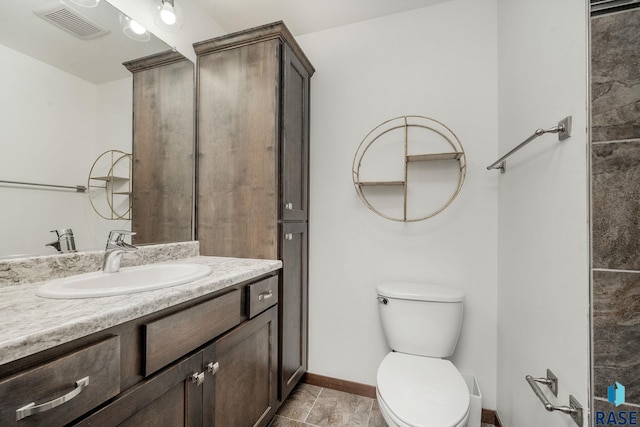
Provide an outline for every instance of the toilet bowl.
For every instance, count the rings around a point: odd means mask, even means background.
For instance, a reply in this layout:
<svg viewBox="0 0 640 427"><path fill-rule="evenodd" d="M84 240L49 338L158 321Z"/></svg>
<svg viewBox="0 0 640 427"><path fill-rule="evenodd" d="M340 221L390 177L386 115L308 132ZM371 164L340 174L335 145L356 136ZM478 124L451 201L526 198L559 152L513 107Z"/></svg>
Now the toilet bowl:
<svg viewBox="0 0 640 427"><path fill-rule="evenodd" d="M464 293L453 287L420 283L394 283L381 283L377 288L380 318L385 337L392 351L385 357L378 368L376 392L381 412L385 420L392 427L466 427L469 419L470 398L468 386L461 374L451 361L443 359L453 354L461 327Z"/></svg>
<svg viewBox="0 0 640 427"><path fill-rule="evenodd" d="M382 415L390 426L409 427L465 427L469 418L469 406L470 400L467 386L462 376L453 364L448 360L391 352L384 359L378 368L376 393Z"/></svg>

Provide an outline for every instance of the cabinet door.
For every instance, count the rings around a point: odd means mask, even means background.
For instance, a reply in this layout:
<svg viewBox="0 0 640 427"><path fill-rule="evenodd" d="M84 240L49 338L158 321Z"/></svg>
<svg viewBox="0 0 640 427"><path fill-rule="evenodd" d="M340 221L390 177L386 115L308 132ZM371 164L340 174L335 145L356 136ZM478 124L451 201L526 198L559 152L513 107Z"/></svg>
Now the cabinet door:
<svg viewBox="0 0 640 427"><path fill-rule="evenodd" d="M172 242L192 240L192 220L195 137L194 120L194 72L193 63L175 52L159 54L156 59L148 58L128 63L133 73L133 152L132 229L137 233L133 238L133 244ZM167 56L178 57L169 63Z"/></svg>
<svg viewBox="0 0 640 427"><path fill-rule="evenodd" d="M262 42L203 55L198 57L198 135L197 238L200 242L200 254L205 255L276 259L278 209L277 138L278 134L280 45L277 39Z"/></svg>
<svg viewBox="0 0 640 427"><path fill-rule="evenodd" d="M202 353L198 353L161 372L157 375L121 394L111 403L77 424L77 426L106 427L120 426L125 427L165 427L202 426L202 384L198 384L192 380L192 374L202 372Z"/></svg>
<svg viewBox="0 0 640 427"><path fill-rule="evenodd" d="M279 322L280 326L280 354L279 365L281 378L279 397L282 402L307 370L307 320L308 298L307 271L307 223L285 223L282 227L281 257L283 264L279 294L280 304Z"/></svg>
<svg viewBox="0 0 640 427"><path fill-rule="evenodd" d="M307 220L308 193L309 131L309 75L300 61L286 43L283 47L283 82L282 105L282 120L281 187L281 216L282 220Z"/></svg>
<svg viewBox="0 0 640 427"><path fill-rule="evenodd" d="M204 426L233 427L266 426L275 414L277 400L277 308L273 307L253 319L242 324L219 339L211 346L204 350L204 363L212 368L205 374L204 391Z"/></svg>

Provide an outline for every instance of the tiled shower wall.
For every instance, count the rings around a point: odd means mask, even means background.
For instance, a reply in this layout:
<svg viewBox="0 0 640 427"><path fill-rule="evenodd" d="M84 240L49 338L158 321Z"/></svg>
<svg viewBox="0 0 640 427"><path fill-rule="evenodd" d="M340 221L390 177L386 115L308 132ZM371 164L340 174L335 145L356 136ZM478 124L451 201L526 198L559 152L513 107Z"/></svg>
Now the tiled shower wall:
<svg viewBox="0 0 640 427"><path fill-rule="evenodd" d="M635 9L591 18L592 96L592 212L593 324L594 410L613 410L614 406L607 402L607 387L617 381L626 387L626 402L637 410L640 405L640 9ZM632 410L624 404L614 410Z"/></svg>

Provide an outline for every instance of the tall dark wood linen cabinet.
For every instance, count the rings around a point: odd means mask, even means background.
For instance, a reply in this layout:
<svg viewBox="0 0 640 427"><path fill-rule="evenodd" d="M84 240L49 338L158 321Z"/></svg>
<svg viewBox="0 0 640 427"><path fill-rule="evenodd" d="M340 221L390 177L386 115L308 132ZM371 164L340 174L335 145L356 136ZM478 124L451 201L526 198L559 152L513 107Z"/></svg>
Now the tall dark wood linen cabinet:
<svg viewBox="0 0 640 427"><path fill-rule="evenodd" d="M278 353L279 401L285 399L307 370L308 284L307 276L308 228L309 125L309 104L310 78L315 70L283 23L278 22L194 44L197 59L197 176L196 233L202 255L279 259L283 261L283 270L280 276L278 313L279 343Z"/></svg>
<svg viewBox="0 0 640 427"><path fill-rule="evenodd" d="M193 239L193 200L195 135L194 122L194 64L177 52L169 51L122 64L133 74L133 136L132 217L133 243L139 244L188 241Z"/></svg>

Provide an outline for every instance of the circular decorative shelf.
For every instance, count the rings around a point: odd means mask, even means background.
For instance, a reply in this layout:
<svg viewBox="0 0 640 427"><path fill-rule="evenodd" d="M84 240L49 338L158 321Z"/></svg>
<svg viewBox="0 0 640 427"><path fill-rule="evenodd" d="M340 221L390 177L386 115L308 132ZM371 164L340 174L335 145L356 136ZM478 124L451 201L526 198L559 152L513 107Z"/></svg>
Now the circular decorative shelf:
<svg viewBox="0 0 640 427"><path fill-rule="evenodd" d="M458 195L463 185L466 173L466 158L463 146L451 129L437 120L422 116L409 115L393 118L382 123L370 131L360 143L354 157L352 167L352 176L355 189L360 199L370 210L386 219L403 222L414 222L431 218L446 209Z"/></svg>
<svg viewBox="0 0 640 427"><path fill-rule="evenodd" d="M90 171L87 186L89 190L89 200L95 212L104 219L113 220L131 220L131 176L132 158L131 154L118 150L110 150L101 154L94 162Z"/></svg>

